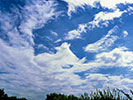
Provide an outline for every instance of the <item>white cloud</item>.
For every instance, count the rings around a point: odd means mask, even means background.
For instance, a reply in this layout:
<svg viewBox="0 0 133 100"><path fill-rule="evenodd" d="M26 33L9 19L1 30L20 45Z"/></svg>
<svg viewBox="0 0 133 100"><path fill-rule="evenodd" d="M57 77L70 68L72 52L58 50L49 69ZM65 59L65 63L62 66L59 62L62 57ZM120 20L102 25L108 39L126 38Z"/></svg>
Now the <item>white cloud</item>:
<svg viewBox="0 0 133 100"><path fill-rule="evenodd" d="M110 21L112 21L116 18L120 18L123 14L124 13L131 12L128 14L131 14L132 8L133 7L129 7L129 8L122 11L118 8L117 7L118 4L124 4L124 5L128 4L132 4L133 2L130 0L116 0L118 1L114 0L115 1L109 0L108 2L105 0L96 0L90 1L86 0L82 1L78 0L74 1L76 0L62 0L68 3L68 15L71 16L71 12L76 12L76 8L79 7L84 8L84 5L88 5L94 7L96 7L96 4L99 2L103 8L107 8L112 10L112 12L106 11L102 11L96 14L93 20L87 23L81 24L79 24L78 28L73 30L69 31L66 37L64 38L67 40L71 40L77 38L81 38L81 35L82 33L87 31L88 30L98 27L106 26L107 27Z"/></svg>
<svg viewBox="0 0 133 100"><path fill-rule="evenodd" d="M94 21L95 20L103 20L101 21L107 20L111 20L118 17L119 18L123 12L121 12L121 11L117 9L118 10L116 10L113 12L108 13L110 12L101 12L95 15Z"/></svg>
<svg viewBox="0 0 133 100"><path fill-rule="evenodd" d="M53 66L53 68L49 68L48 70L53 71L57 70L55 71L59 72L57 71L62 71L63 70L62 67L63 66L71 64L72 65L78 62L79 60L72 52L69 47L70 45L66 43L63 43L60 47L56 47L57 51L57 53L55 54L51 54L45 53L37 55L35 61L39 63L39 65L40 63L42 67L43 63L45 66L46 63L50 63L48 64L52 66L51 67Z"/></svg>
<svg viewBox="0 0 133 100"><path fill-rule="evenodd" d="M57 50L58 51L54 54L45 53L37 55L34 60L41 68L42 72L46 73L44 74L48 73L48 75L53 76L55 80L56 79L60 81L64 81L61 83L66 84L67 88L66 91L63 91L65 87L60 90L61 91L64 93L72 93L77 94L89 91L94 89L94 88L99 86L100 83L102 87L100 88L104 88L104 86L108 87L109 86L114 88L118 86L118 84L120 88L129 89L132 87L133 80L129 78L125 78L121 76L113 76L101 74L91 74L87 75L85 79L81 79L80 76L75 74L76 72L80 72L93 69L98 68L105 66L109 67L113 65L114 66L120 66L129 67L131 62L132 65L132 52L126 50L128 49L124 47L120 48L117 48L106 54L100 53L102 54L97 54L96 59L95 61L90 62L83 64L82 60L79 60L73 53L70 49L70 45L66 43L63 43L61 46L56 48ZM70 66L68 65L73 65L72 68L64 69L63 66ZM78 88L71 90L72 89L71 86L78 86ZM119 80L116 83L115 81L114 83L115 79ZM117 58L117 53L122 56L118 56ZM107 62L109 56L111 59L108 61ZM116 62L114 62L111 60L116 60ZM101 58L104 57L105 57L105 59ZM85 84L83 87L82 84ZM117 77L114 79L112 78ZM120 61L118 63L117 61ZM120 63L121 62L123 62L124 63ZM111 85L113 84L114 86ZM91 87L90 89L88 88ZM130 54L130 58L129 56ZM127 58L128 55L128 59ZM127 60L125 60L126 58ZM120 80L122 81L119 81Z"/></svg>
<svg viewBox="0 0 133 100"><path fill-rule="evenodd" d="M96 69L104 67L108 68L109 67L124 67L131 68L133 65L133 52L131 51L127 51L129 50L125 47L118 47L120 48L116 48L111 51L102 52L100 53L95 55L95 60L91 61L87 63L81 62L82 61L81 59L80 63L75 64L71 69L67 69L71 72L81 72L89 70Z"/></svg>
<svg viewBox="0 0 133 100"><path fill-rule="evenodd" d="M102 62L107 66L116 66L125 67L129 67L133 66L133 52L132 51L128 51L126 47L119 47L121 48L116 48L109 52L104 52L100 54L96 55L96 58L98 62Z"/></svg>
<svg viewBox="0 0 133 100"><path fill-rule="evenodd" d="M116 25L114 28L109 31L107 35L102 38L94 43L90 44L85 47L84 48L85 51L88 52L96 52L103 51L107 49L108 49L108 47L112 46L114 43L118 38L118 36L112 34L116 32L114 31L117 31L118 27Z"/></svg>
<svg viewBox="0 0 133 100"><path fill-rule="evenodd" d="M79 85L77 89L82 89L82 92L87 92L88 94L88 90L90 91L94 91L96 86L97 88L98 89L102 90L103 89L107 89L108 86L110 89L117 88L124 90L123 89L129 90L132 89L133 85L131 84L133 84L133 80L132 79L121 76L113 76L106 74L92 73L94 74L89 74L87 75L85 80L86 80L85 84L80 86Z"/></svg>
<svg viewBox="0 0 133 100"><path fill-rule="evenodd" d="M65 40L71 40L76 38L80 38L80 34L77 30L73 30L69 32L68 31L67 37L66 35Z"/></svg>
<svg viewBox="0 0 133 100"><path fill-rule="evenodd" d="M125 38L128 34L128 32L127 31L123 31L123 35Z"/></svg>
<svg viewBox="0 0 133 100"><path fill-rule="evenodd" d="M0 12L1 16L0 17L0 21L2 25L0 26L3 32L2 33L6 35L7 34L10 41L11 44L12 42L12 45L21 45L28 46L32 44L34 44L33 36L32 31L33 29L37 29L42 27L46 24L48 20L53 19L53 16L57 17L58 15L59 17L60 12L57 12L56 9L56 3L53 1L44 1L38 0L40 1L35 1L30 3L30 4L25 5L21 12L22 12L21 15L17 8L12 9L15 13L16 14ZM15 25L18 20L18 18L23 18L21 22L20 20L20 25L18 26ZM19 27L19 31L18 29L17 27ZM20 31L21 33L21 34L19 33Z"/></svg>
<svg viewBox="0 0 133 100"><path fill-rule="evenodd" d="M33 39L32 38L33 35L32 32L33 29L37 29L43 27L46 23L49 20L53 18L53 16L57 16L56 17L59 15L59 11L57 14L55 6L56 6L56 5L54 1L43 1L39 0L39 1L32 2L34 3L26 6L25 6L24 10L23 8L24 19L19 28L20 28L20 31L25 34L29 36L32 43L34 43Z"/></svg>
<svg viewBox="0 0 133 100"><path fill-rule="evenodd" d="M76 8L79 7L84 8L85 5L89 5L94 6L95 1L99 1L97 0L86 0L82 1L78 0L62 0L68 3L68 14L70 17L72 12L76 12Z"/></svg>
<svg viewBox="0 0 133 100"><path fill-rule="evenodd" d="M39 96L44 97L44 94L41 92L47 91L46 93L52 92L55 89L57 91L61 90L62 87L66 87L68 83L63 83L57 79L55 79L54 75L50 76L50 74L45 72L48 72L44 69L40 69L43 67L37 64L34 60L35 59L34 52L35 52L31 44L31 41L33 44L32 30L34 29L43 27L43 26L52 16L56 16L60 13L55 13L55 9L54 1L42 2L44 1L36 1L32 4L24 6L26 7L22 10L24 17L22 22L19 28L20 28L20 31L19 31L15 24L16 21L18 17L22 17L22 16L15 8L16 14L17 15L12 15L14 14L0 12L1 14L0 19L1 25L0 27L2 31L3 36L7 36L7 39L3 40L2 41L3 38L0 39L0 47L1 45L0 54L0 72L2 73L0 76L0 88L4 88L12 95L22 96L26 97L31 100L35 99L36 100ZM59 88L55 88L59 83L60 83L60 87ZM54 88L54 89L50 90L48 89L50 88ZM49 88L49 82L51 83ZM44 76L47 74L49 76ZM52 82L55 80L54 84ZM31 94L30 90L31 91L33 92ZM20 35L21 30L22 33ZM36 94L41 93L38 95Z"/></svg>
<svg viewBox="0 0 133 100"><path fill-rule="evenodd" d="M108 8L109 9L113 9L117 8L117 5L120 4L124 4L124 5L128 4L132 4L133 2L132 0L108 0L108 2L105 0L99 0L102 7Z"/></svg>
<svg viewBox="0 0 133 100"><path fill-rule="evenodd" d="M71 93L76 94L83 93L83 91L88 91L92 90L101 83L103 86L110 86L113 84L110 82L114 80L111 76L99 74L90 74L86 76L86 79L82 79L79 75L75 74L75 72L80 72L88 70L93 68L93 69L104 66L118 65L118 63L112 63L113 61L111 60L116 59L116 53L122 57L117 58L120 66L125 66L131 65L132 57L132 52L126 51L126 48L117 48L110 52L98 54L95 61L83 64L83 60L78 59L73 53L70 49L70 44L66 43L63 43L60 47L56 47L57 52L55 54L45 53L40 54L36 56L34 54L34 49L32 48L13 47L9 46L1 40L0 39L0 44L2 49L0 49L0 63L2 67L0 67L1 72L2 71L6 73L5 74L1 74L0 77L1 78L0 82L0 86L3 87L13 95L14 94L20 95L28 98L33 100L39 97L41 97L37 95L39 92L42 97L47 93L54 92L59 92L68 94ZM132 81L131 79L119 78L123 81L120 81L121 86L127 89L130 88ZM68 66L73 64L72 68L64 69L63 66ZM78 88L72 88L72 86L78 86ZM113 59L108 61L108 63L105 62L109 59ZM88 88L87 88L89 84L90 89ZM83 87L82 84L86 84ZM34 91L31 94L30 91ZM126 79L128 81L125 83ZM19 91L21 88L21 92ZM116 84L115 82L114 85ZM15 91L10 91L13 90Z"/></svg>
<svg viewBox="0 0 133 100"><path fill-rule="evenodd" d="M86 78L87 81L90 82L95 82L91 84L98 86L96 85L100 84L103 86L100 88L104 89L108 87L112 88L116 88L129 90L132 89L133 85L131 84L133 84L133 80L129 78L126 78L122 76L112 76L104 74L97 74L93 73L95 74L89 74Z"/></svg>
<svg viewBox="0 0 133 100"><path fill-rule="evenodd" d="M0 28L6 32L7 32L14 27L11 25L15 23L13 23L14 21L14 19L12 19L13 21L12 23L11 18L12 17L14 17L10 14L6 13L4 15L4 13L0 11L0 16L1 14L0 19L1 24Z"/></svg>
<svg viewBox="0 0 133 100"><path fill-rule="evenodd" d="M20 96L20 95L26 97L31 100L43 98L46 93L54 92L60 92L71 93L72 91L71 86L75 85L79 85L83 83L85 81L79 78L81 77L67 70L62 68L63 66L72 65L79 63L79 59L73 54L69 48L70 44L64 43L59 47L55 48L57 49L57 53L53 54L47 53L43 53L36 56L34 56L34 50L33 48L15 47L8 46L4 41L0 40L1 49L0 50L0 65L1 65L0 69L2 74L0 76L0 86L1 88L5 88L10 94L15 95L13 94ZM40 93L41 97L36 94ZM31 94L30 91L34 91ZM64 91L64 89L66 90L68 91ZM21 90L21 91L18 90L22 89ZM15 90L13 91L10 90Z"/></svg>
<svg viewBox="0 0 133 100"><path fill-rule="evenodd" d="M133 84L133 80L129 78L126 78L122 76L108 76L108 80L110 80L104 84L104 87L116 88L123 89L121 90L125 89L128 90L132 89L133 85L131 84Z"/></svg>
<svg viewBox="0 0 133 100"><path fill-rule="evenodd" d="M94 20L91 22L89 23L92 24L92 27L96 27L94 26L101 27L99 26L101 22L102 25L108 26L109 21L108 23L108 21L115 19L113 18L117 18L121 17L121 15L126 11L121 11L118 9L112 12L100 12L97 14L95 16Z"/></svg>
<svg viewBox="0 0 133 100"><path fill-rule="evenodd" d="M26 40L27 39L23 38L24 37L20 35L18 29L17 31L17 27L15 27L15 24L17 17L18 19L19 12L18 13L16 8L15 11L16 9L16 14L18 14L18 15L14 15L9 13L0 12L1 16L0 17L1 26L0 27L1 31L1 35L3 36L2 40L3 39L8 41L10 45L19 46L27 46L28 48L29 44Z"/></svg>
<svg viewBox="0 0 133 100"><path fill-rule="evenodd" d="M93 7L97 7L96 4L99 3L100 3L101 7L111 9L115 9L113 10L117 9L117 5L122 4L126 5L127 4L133 4L133 1L131 0L107 0L109 1L103 0L86 0L82 1L78 0L62 0L68 3L68 14L70 17L72 12L76 12L76 8L80 7L83 8L84 8L85 4L86 5Z"/></svg>
<svg viewBox="0 0 133 100"><path fill-rule="evenodd" d="M87 78L89 79L83 79L78 75L74 72L80 72L88 70L94 68L94 69L99 67L106 66L111 66L112 64L117 65L128 67L128 66L132 65L132 52L121 48L117 48L109 52L105 52L97 55L95 61L84 63L85 58L81 59L81 60L72 52L70 48L70 44L64 43L60 46L56 48L57 52L53 54L49 53L45 53L39 54L35 56L34 53L35 52L31 44L29 43L29 39L33 40L32 35L33 37L32 30L34 29L43 27L44 24L55 15L56 15L53 1L44 2L42 1L35 1L33 4L25 6L24 11L24 15L26 15L23 20L25 20L21 23L20 30L25 34L21 35L20 34L16 27L14 27L15 21L17 17L9 14L5 14L0 16L0 21L2 22L2 26L3 33L7 33L9 39L8 43L1 39L0 40L0 47L1 45L0 54L0 73L1 71L0 80L0 88L5 88L10 94L19 96L23 96L31 100L38 100L43 98L46 93L57 92L65 93L69 94L71 93L76 94L83 93L83 89L87 91L87 92L92 89L94 90L95 86L100 82L104 80L106 84L111 86L110 83L106 83L106 81L114 79L110 76L97 74L98 75L88 75ZM70 40L81 36L81 32L85 32L85 27L81 25L79 29L76 30L78 35L68 36ZM128 85L126 84L132 83L132 79L124 79L123 77L117 79L122 79L121 84L123 87ZM117 54L122 56L118 59L116 63L112 61L117 58ZM62 67L68 67L72 64L72 68L65 69ZM105 62L109 60L107 59L112 59L107 63ZM95 82L91 82L91 80L96 80ZM39 45L40 47L44 47L43 45ZM106 36L107 39L110 36ZM106 56L110 54L110 57ZM87 84L84 86L81 84ZM78 88L72 88L73 86ZM28 40L26 37L29 36ZM73 8L70 8L70 12L71 10ZM128 81L127 83L124 81ZM86 87L92 88L90 89ZM81 3L77 4L80 5ZM92 3L93 5L93 0Z"/></svg>
<svg viewBox="0 0 133 100"><path fill-rule="evenodd" d="M93 20L94 21L91 21L87 23L83 24L79 24L78 28L73 30L69 31L66 37L64 38L67 40L71 40L77 38L81 38L81 35L82 33L87 31L88 30L93 29L97 27L107 26L105 27L107 27L109 23L109 21L114 20L116 18L118 18L122 16L122 14L126 12L127 11L121 11L118 9L112 12L100 12L97 14L95 16Z"/></svg>
<svg viewBox="0 0 133 100"><path fill-rule="evenodd" d="M86 32L85 28L86 26L87 25L79 24L79 26L77 30L76 29L69 32L68 33L66 37L65 36L65 40L70 40L78 38L81 38L81 34L84 32Z"/></svg>
<svg viewBox="0 0 133 100"><path fill-rule="evenodd" d="M130 13L128 14L131 15L133 14L133 7L129 6L130 7L126 10Z"/></svg>

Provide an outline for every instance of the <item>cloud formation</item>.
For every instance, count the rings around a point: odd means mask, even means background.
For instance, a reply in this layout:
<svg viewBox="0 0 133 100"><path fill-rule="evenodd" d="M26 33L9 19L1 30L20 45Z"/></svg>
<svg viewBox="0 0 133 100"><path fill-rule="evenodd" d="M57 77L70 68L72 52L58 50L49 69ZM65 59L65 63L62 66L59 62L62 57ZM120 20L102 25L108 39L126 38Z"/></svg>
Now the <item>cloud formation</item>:
<svg viewBox="0 0 133 100"><path fill-rule="evenodd" d="M0 17L1 26L0 27L1 31L0 44L1 47L0 52L0 88L4 88L12 95L22 96L27 98L30 100L41 100L45 94L53 92L63 93L70 94L76 94L76 95L81 93L90 91L95 89L95 87L103 88L105 87L118 87L126 89L131 89L133 86L133 80L129 78L122 76L111 75L98 73L97 72L93 73L89 73L85 72L85 71L98 69L101 68L106 67L106 68L119 66L120 67L131 68L133 65L133 52L129 50L125 47L116 47L109 51L106 50L113 45L115 41L120 38L116 35L114 35L115 31L120 27L116 26L111 30L102 38L94 43L88 45L84 48L88 52L97 52L102 51L99 53L95 54L94 60L86 62L86 58L85 57L81 59L76 56L71 49L71 43L63 42L58 46L55 47L56 53L49 53L45 52L40 54L35 55L34 42L34 35L32 31L43 27L47 24L49 20L52 20L61 14L56 10L56 3L53 1L44 1L38 0L40 1L34 1L30 4L25 5L21 12L17 9L12 9L16 11L16 15L9 13L0 12L1 16ZM101 12L95 15L94 21L98 22L97 26L101 21L113 20L115 18L119 18L124 12L118 9L113 12ZM71 31L66 35L65 40L72 40L76 38L81 38L81 33L86 32L85 28L92 23L87 24L80 24L79 28ZM76 0L76 4L73 0L69 1L69 10L68 15L72 11L76 11L75 7L80 6L84 6L84 4L88 5L95 5L94 1L98 2L98 0L91 1L85 0L83 2ZM124 1L124 0L117 2L111 6L112 5L105 5L104 0L100 2L103 7L115 8L117 4L121 3L132 3L132 1ZM16 22L19 17L23 21L16 25ZM128 36L128 31L123 31L124 37ZM84 79L82 75L76 73L84 73L86 74ZM59 35L53 31L50 32L55 36ZM46 47L40 44L39 46L44 48ZM101 86L98 85L101 84Z"/></svg>
<svg viewBox="0 0 133 100"><path fill-rule="evenodd" d="M119 26L116 26L110 30L107 35L102 38L94 43L89 44L83 49L87 52L96 52L103 51L107 49L114 44L114 42L118 39L120 38L116 35L112 35L117 31L118 27Z"/></svg>
<svg viewBox="0 0 133 100"><path fill-rule="evenodd" d="M96 14L93 20L87 23L81 24L79 24L78 28L73 30L69 31L66 37L65 38L66 40L70 40L78 38L82 38L82 35L80 34L85 33L88 31L86 30L91 30L96 28L99 27L106 26L106 28L109 24L111 20L112 21L116 18L120 18L121 17L123 13L127 13L127 11L121 11L118 9L116 10L115 10L112 12L107 12L103 11L105 12L102 11Z"/></svg>
<svg viewBox="0 0 133 100"><path fill-rule="evenodd" d="M81 38L81 33L84 33L82 32L86 33L86 31L85 27L87 27L87 25L79 24L79 26L77 30L76 29L68 32L68 33L65 38L65 40L69 40Z"/></svg>
<svg viewBox="0 0 133 100"><path fill-rule="evenodd" d="M62 0L68 3L68 14L70 17L72 12L76 12L76 10L79 6L80 7L84 9L85 4L86 5L96 8L98 3L100 3L101 7L104 9L108 8L108 10L99 12L100 13L95 14L94 19L92 21L85 23L79 24L78 28L73 30L69 31L67 36L65 38L66 40L70 40L78 38L82 38L81 34L86 32L88 30L95 29L93 28L105 26L107 27L109 25L110 21L112 21L117 18L117 19L121 17L124 13L128 13L131 14L132 12L132 7L130 6L126 9L122 11L117 7L118 5L122 4L124 5L129 4L133 4L133 2L129 0L119 0L115 1L109 0L109 2L108 2L105 0L96 0L90 1L86 0L82 1L76 0L77 1L73 0L70 1L66 0Z"/></svg>
<svg viewBox="0 0 133 100"><path fill-rule="evenodd" d="M111 65L114 66L120 66L125 67L129 66L129 67L133 66L133 58L132 60L133 52L132 51L128 51L126 47L119 47L121 48L116 48L109 52L104 52L100 54L96 55L97 61L100 62L102 61L103 63L108 65L108 63L111 67Z"/></svg>
<svg viewBox="0 0 133 100"><path fill-rule="evenodd" d="M28 35L26 36L29 37L30 37L31 43L35 44L34 43L34 42L32 38L32 36L35 36L32 34L32 30L34 29L37 29L43 27L46 23L46 22L54 17L56 17L60 14L55 11L56 9L55 10L56 3L52 1L44 1L38 0L40 1L33 1L32 4L30 4L24 7L23 12L24 16L23 16L25 20L24 19L19 27L20 31L21 32Z"/></svg>
<svg viewBox="0 0 133 100"><path fill-rule="evenodd" d="M116 0L118 1L114 0L108 0L108 2L105 0L88 0L90 1L86 0L82 1L78 0L62 0L68 3L68 14L70 17L72 12L76 12L76 8L78 8L79 7L84 9L84 6L87 5L93 7L95 7L96 8L98 3L99 3L101 7L111 9L115 10L113 9L117 9L117 6L120 4L125 4L123 5L129 4L133 4L133 1L129 0Z"/></svg>
<svg viewBox="0 0 133 100"><path fill-rule="evenodd" d="M112 20L116 18L118 18L126 11L121 11L118 9L112 12L100 12L97 14L95 16L94 20L91 22L90 22L92 25L92 27L96 27L94 26L100 27L100 23L102 23L102 25L108 26L108 23L110 22L107 22Z"/></svg>

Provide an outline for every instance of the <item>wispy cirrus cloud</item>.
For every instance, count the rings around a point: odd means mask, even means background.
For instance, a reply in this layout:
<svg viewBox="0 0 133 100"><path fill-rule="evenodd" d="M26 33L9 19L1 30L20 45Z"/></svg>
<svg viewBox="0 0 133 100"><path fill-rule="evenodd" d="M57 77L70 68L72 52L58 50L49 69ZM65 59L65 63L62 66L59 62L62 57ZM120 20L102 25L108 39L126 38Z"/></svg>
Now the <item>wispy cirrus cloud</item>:
<svg viewBox="0 0 133 100"><path fill-rule="evenodd" d="M34 29L37 29L42 27L46 24L48 20L53 19L53 17L55 17L59 16L60 13L58 12L56 12L55 5L56 7L56 3L53 1L44 1L38 0L40 1L35 1L31 3L33 4L30 4L24 7L23 12L24 16L23 16L25 20L24 19L19 27L20 31L25 34L28 36L26 37L31 37L28 39L32 41L30 42L34 44L34 42L32 38L32 36L35 36L32 34L32 30Z"/></svg>
<svg viewBox="0 0 133 100"><path fill-rule="evenodd" d="M34 38L34 36L32 32L33 29L38 29L42 27L46 24L48 20L56 18L60 15L60 12L56 11L56 6L57 6L55 2L53 1L44 1L38 0L40 1L32 1L24 6L25 7L20 9L22 10L20 12L18 8L12 8L12 12L15 12L15 15L14 13L10 13L0 12L1 14L0 20L1 22L1 26L0 26L2 31L4 31L1 33L8 35L9 40L11 40L10 42L14 40L15 42L13 43L17 43L18 46L20 44L26 46L31 46L29 45L34 44L33 36ZM18 18L20 22L20 25L16 26L16 23L18 23ZM25 43L19 43L18 41L22 42L23 41Z"/></svg>
<svg viewBox="0 0 133 100"><path fill-rule="evenodd" d="M84 48L85 51L88 52L96 52L103 51L107 49L114 44L114 42L118 39L120 38L116 35L112 35L118 30L118 26L116 26L110 30L107 35L102 38L94 43L90 44L89 44L85 47Z"/></svg>

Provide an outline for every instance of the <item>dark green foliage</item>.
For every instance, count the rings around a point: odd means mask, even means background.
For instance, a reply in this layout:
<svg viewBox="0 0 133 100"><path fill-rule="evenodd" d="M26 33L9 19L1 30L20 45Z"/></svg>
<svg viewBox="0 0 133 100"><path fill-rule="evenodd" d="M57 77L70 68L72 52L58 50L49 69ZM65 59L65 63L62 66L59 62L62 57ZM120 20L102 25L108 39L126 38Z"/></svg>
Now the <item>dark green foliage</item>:
<svg viewBox="0 0 133 100"><path fill-rule="evenodd" d="M69 96L62 94L50 93L52 94L47 95L47 96L46 100L79 100L79 98L73 95L69 95Z"/></svg>
<svg viewBox="0 0 133 100"><path fill-rule="evenodd" d="M47 96L46 100L133 100L133 98L128 94L121 90L117 89L113 89L112 91L108 88L107 90L99 91L101 90L96 90L96 92L91 92L90 96L86 93L85 93L79 97L77 97L73 95L69 95L69 96L62 94L50 93L52 94L47 95ZM133 91L131 90L130 91L132 95L133 93Z"/></svg>
<svg viewBox="0 0 133 100"><path fill-rule="evenodd" d="M5 94L4 89L0 89L0 100L28 100L24 98L18 98L15 96L9 97L7 96L9 95Z"/></svg>

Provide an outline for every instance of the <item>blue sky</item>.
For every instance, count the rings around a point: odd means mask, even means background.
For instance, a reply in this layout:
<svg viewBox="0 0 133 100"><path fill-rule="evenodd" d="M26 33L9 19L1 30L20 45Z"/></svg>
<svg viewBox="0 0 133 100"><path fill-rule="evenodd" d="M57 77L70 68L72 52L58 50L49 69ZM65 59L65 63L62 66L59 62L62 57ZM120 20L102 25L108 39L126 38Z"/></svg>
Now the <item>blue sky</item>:
<svg viewBox="0 0 133 100"><path fill-rule="evenodd" d="M133 45L132 47L133 39L133 27L133 0L65 0L0 0L0 47L0 88L4 88L8 94L13 95L20 97L25 97L29 100L43 100L46 94L53 92L68 94L72 94L79 95L85 92L89 92L96 89L103 89L108 87L113 88L119 88L124 90L128 90L133 89Z"/></svg>

